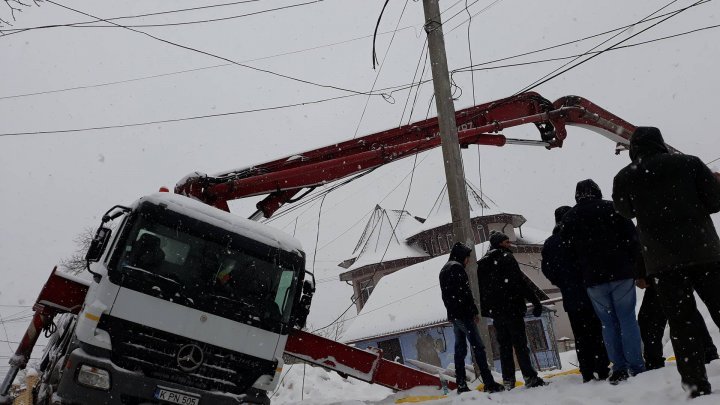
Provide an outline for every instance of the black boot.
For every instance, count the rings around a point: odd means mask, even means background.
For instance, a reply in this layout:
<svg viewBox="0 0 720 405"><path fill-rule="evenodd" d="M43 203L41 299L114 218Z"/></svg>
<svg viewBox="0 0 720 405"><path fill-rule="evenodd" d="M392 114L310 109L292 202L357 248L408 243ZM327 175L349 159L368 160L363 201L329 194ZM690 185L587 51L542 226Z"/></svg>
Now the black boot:
<svg viewBox="0 0 720 405"><path fill-rule="evenodd" d="M608 378L608 382L612 385L616 385L623 381L627 380L629 377L628 371L624 370L618 370L620 371L615 371L611 373L611 374Z"/></svg>
<svg viewBox="0 0 720 405"><path fill-rule="evenodd" d="M483 392L493 393L498 392L505 391L505 387L497 382L493 381L490 382L485 384L484 383L484 387Z"/></svg>
<svg viewBox="0 0 720 405"><path fill-rule="evenodd" d="M526 388L532 388L547 385L547 384L543 379L538 376L532 376L534 377L529 377L526 381L526 385L525 383Z"/></svg>

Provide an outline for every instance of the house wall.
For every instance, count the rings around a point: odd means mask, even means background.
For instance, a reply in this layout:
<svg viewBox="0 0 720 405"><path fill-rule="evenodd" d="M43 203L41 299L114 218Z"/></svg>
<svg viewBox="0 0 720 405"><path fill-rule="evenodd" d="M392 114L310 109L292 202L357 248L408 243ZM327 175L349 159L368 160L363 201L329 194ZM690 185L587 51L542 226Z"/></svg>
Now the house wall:
<svg viewBox="0 0 720 405"><path fill-rule="evenodd" d="M541 254L537 253L515 253L516 259L520 265L522 271L541 289L551 298L562 297L557 288L543 275L540 269L541 265ZM570 326L569 318L567 314L563 309L562 302L558 302L553 306L556 310L555 327L555 332L558 339L565 337L574 340L574 335Z"/></svg>
<svg viewBox="0 0 720 405"><path fill-rule="evenodd" d="M410 359L417 360L446 369L454 364L455 338L452 326L446 325L427 328L420 331L412 331L397 335L379 338L353 343L356 347L364 349L381 347L384 341L397 339L401 348L403 364L414 367L406 361ZM556 350L558 346L553 332L553 312L546 312L541 318L527 317L526 322L541 320L544 340L547 350L538 351L531 354L533 363L540 369L561 368ZM499 354L495 353L493 362L495 371L501 372ZM465 360L466 365L473 364L469 347ZM383 357L389 360L397 360L393 356L383 352ZM429 345L433 345L434 353L427 354ZM492 326L492 320L488 318L488 323ZM497 342L493 346L497 352ZM420 355L419 350L425 354Z"/></svg>

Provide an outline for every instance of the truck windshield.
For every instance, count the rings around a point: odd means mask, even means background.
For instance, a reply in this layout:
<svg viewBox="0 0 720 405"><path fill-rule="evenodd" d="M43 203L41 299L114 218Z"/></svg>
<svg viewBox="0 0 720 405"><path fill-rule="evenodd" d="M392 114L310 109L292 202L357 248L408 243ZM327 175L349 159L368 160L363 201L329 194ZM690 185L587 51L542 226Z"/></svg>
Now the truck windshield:
<svg viewBox="0 0 720 405"><path fill-rule="evenodd" d="M302 257L261 243L243 236L188 218L177 218L181 215L164 210L163 216L142 214L134 216L126 235L110 265L110 279L119 285L163 299L220 316L276 332L281 329L281 324L288 322L302 266Z"/></svg>

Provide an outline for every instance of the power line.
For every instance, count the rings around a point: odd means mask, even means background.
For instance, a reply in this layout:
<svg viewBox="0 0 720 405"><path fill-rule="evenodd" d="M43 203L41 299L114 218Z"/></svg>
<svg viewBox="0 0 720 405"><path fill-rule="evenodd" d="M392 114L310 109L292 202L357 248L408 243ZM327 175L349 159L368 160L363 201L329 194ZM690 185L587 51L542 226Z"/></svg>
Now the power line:
<svg viewBox="0 0 720 405"><path fill-rule="evenodd" d="M595 38L632 27L636 26L638 23L633 23L588 36L573 40L530 51L525 52L506 57L501 58L480 63L473 66L480 66L517 58L565 46L570 45ZM675 13L677 10L670 12L646 19L644 22L652 21ZM703 0L697 4L699 5L706 4L713 0Z"/></svg>
<svg viewBox="0 0 720 405"><path fill-rule="evenodd" d="M129 24L123 25L123 27L136 28L150 28L176 26L200 24L207 23L224 21L257 15L277 11L309 5L321 2L326 0L313 0L307 2L289 5L253 12L237 15L209 19L170 23L146 24ZM70 28L118 28L114 26L100 25L83 25L71 24L73 25L65 25ZM105 21L111 21L109 18Z"/></svg>
<svg viewBox="0 0 720 405"><path fill-rule="evenodd" d="M322 99L283 105L252 109L223 113L201 115L186 117L170 119L141 122L125 124L107 125L92 127L39 131L29 131L9 133L0 133L0 137L5 136L13 136L36 135L46 134L69 133L122 128L134 127L186 121L244 114L284 109L315 104L357 96L357 94L346 95Z"/></svg>
<svg viewBox="0 0 720 405"><path fill-rule="evenodd" d="M553 79L589 61L607 51L614 48L623 43L666 21L676 16L690 8L699 5L704 0L701 0L684 8L680 9L657 22L622 40L597 53L596 53L581 61L569 67L559 71L557 70L573 62L571 61L566 64L544 76L517 92L515 93L518 94L528 91ZM651 14L647 18L648 18L677 1L678 0L674 0ZM600 44L604 43L620 34L617 34ZM646 19L641 19L638 23L644 22ZM596 48L598 46L591 48L591 50Z"/></svg>
<svg viewBox="0 0 720 405"><path fill-rule="evenodd" d="M40 95L63 92L101 87L123 84L138 81L153 79L168 76L177 75L210 69L231 66L235 65L232 62L214 65L177 71L129 79L78 86L53 90L35 92L4 96L0 96L0 100ZM241 63L246 63L269 59L311 51L333 46L340 45L372 37L372 34L359 37L351 38L346 40L280 53L239 61ZM412 26L407 26L396 30L383 32L377 35L393 34L405 30L415 28ZM256 2L261 0L252 0Z"/></svg>
<svg viewBox="0 0 720 405"><path fill-rule="evenodd" d="M572 59L581 56L591 55L635 47L691 34L711 29L719 28L720 24L718 24L699 28L679 33L656 38L631 44L614 47L610 49L597 51L587 52L565 56L552 58L542 59L524 62L486 67L481 67L475 68L471 66L455 69L450 73L461 73L473 71L479 71L490 70L514 67L524 66L563 60ZM478 64L474 66L479 66L483 64Z"/></svg>
<svg viewBox="0 0 720 405"><path fill-rule="evenodd" d="M180 9L176 9L165 11L148 13L117 17L107 18L108 21L114 21L124 19L130 19L146 17L191 11L236 5L241 4L258 2L264 0L245 0L233 2L211 5ZM62 27L69 27L100 22L103 20L97 19L96 20L64 24L55 24L31 27L3 30L6 31L12 31L9 35L26 31Z"/></svg>
<svg viewBox="0 0 720 405"><path fill-rule="evenodd" d="M112 22L92 15L67 6L62 5L52 0L45 0L48 2L55 5L90 17L95 18L116 26L151 38L170 45L198 53L218 59L246 68L286 79L298 82L323 88L338 90L354 94L358 94L367 95L368 93L340 87L332 85L323 84L264 69L241 63L228 58L195 48L177 43L148 33Z"/></svg>
<svg viewBox="0 0 720 405"><path fill-rule="evenodd" d="M406 0L397 22L394 33L393 34L383 57L383 62L380 66L372 84L370 91L372 93L382 72L386 60L395 38L395 34L401 22L407 7L409 0ZM386 0L383 7L375 28L373 38L373 49L372 53L373 63L373 70L375 67L375 63L377 59L375 51L375 44L377 35L377 31L379 27L381 18L389 1L390 0ZM370 96L368 96L366 100L354 134L353 139L357 136L359 130L369 104Z"/></svg>

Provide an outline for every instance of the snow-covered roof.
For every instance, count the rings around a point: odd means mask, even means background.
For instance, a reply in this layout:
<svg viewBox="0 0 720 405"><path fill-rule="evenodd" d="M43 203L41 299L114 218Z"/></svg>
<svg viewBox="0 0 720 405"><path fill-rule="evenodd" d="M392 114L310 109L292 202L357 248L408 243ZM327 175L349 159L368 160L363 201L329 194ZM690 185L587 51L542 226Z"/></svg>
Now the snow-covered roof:
<svg viewBox="0 0 720 405"><path fill-rule="evenodd" d="M451 213L448 207L447 211L441 211L433 213L424 223L420 224L415 228L412 231L408 236L414 236L422 232L452 223ZM489 216L501 214L507 214L497 209L491 208L479 209L470 211L470 217L472 218L484 216ZM516 214L508 214L512 216Z"/></svg>
<svg viewBox="0 0 720 405"><path fill-rule="evenodd" d="M439 272L448 259L447 254L405 268L382 278L374 289L367 302L343 336L344 341L351 342L400 332L425 326L441 323L447 321L447 313L441 298L439 283ZM479 251L487 242L476 245L476 250Z"/></svg>
<svg viewBox="0 0 720 405"><path fill-rule="evenodd" d="M546 231L534 228L522 226L521 230L522 236L521 238L519 231L517 234L518 238L517 243L526 244L537 244L541 245L544 244L545 240L551 236L551 233Z"/></svg>
<svg viewBox="0 0 720 405"><path fill-rule="evenodd" d="M477 187L466 181L466 190L467 192L471 218L504 214L519 217L513 222L513 227L517 227L523 224L526 220L521 215L509 213L500 210L494 202L488 196L483 194ZM450 207L445 185L441 191L425 222L416 226L408 236L414 236L422 232L430 230L444 225L452 223Z"/></svg>
<svg viewBox="0 0 720 405"><path fill-rule="evenodd" d="M399 259L414 257L425 257L429 255L418 247L408 245L405 241L410 234L408 230L413 228L421 222L406 211L392 210L387 210L377 205L355 249L357 259L347 270L354 270L367 265Z"/></svg>
<svg viewBox="0 0 720 405"><path fill-rule="evenodd" d="M192 217L199 218L208 223L231 232L236 233L261 242L267 245L279 248L288 251L302 251L302 247L299 241L279 230L219 209L182 195L170 193L156 193L141 198L136 202L139 204L146 201L156 205L163 204L167 205L170 210Z"/></svg>

